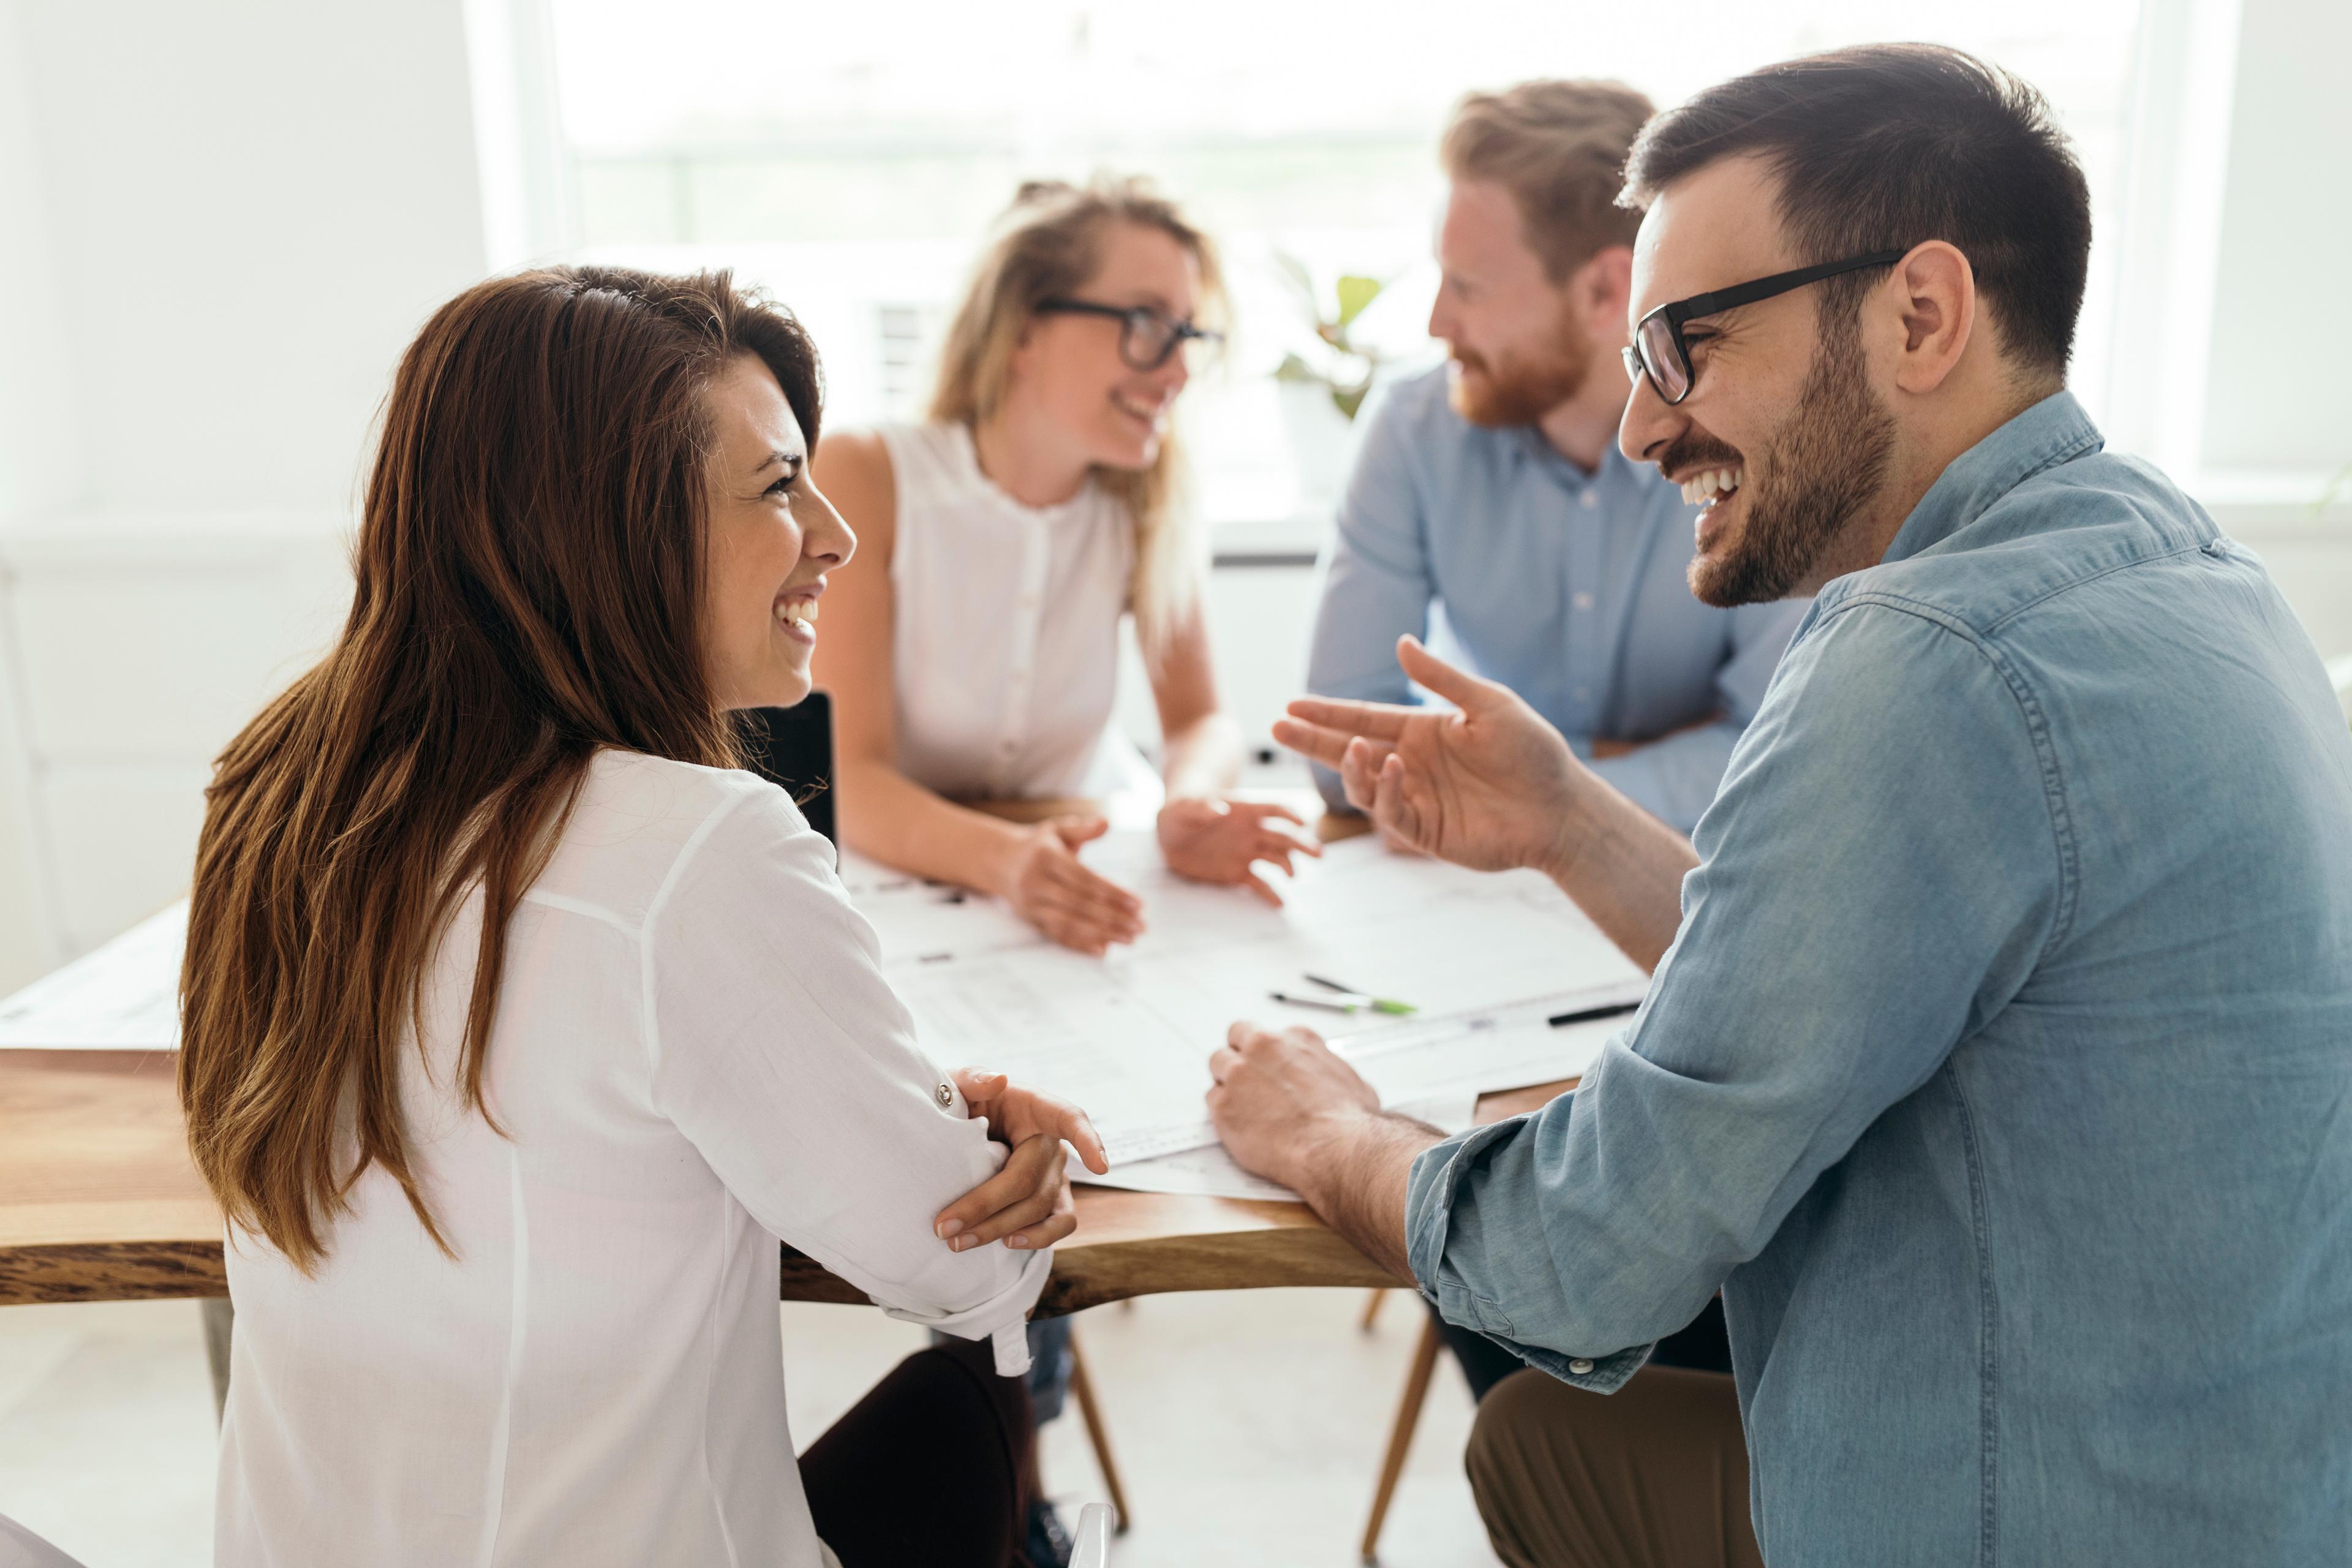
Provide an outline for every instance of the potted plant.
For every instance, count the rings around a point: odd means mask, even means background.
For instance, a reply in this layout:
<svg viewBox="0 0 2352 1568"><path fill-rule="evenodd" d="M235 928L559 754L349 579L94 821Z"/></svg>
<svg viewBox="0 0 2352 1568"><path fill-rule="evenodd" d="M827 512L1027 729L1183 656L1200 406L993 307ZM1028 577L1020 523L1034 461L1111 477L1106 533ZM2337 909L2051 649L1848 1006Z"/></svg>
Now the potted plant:
<svg viewBox="0 0 2352 1568"><path fill-rule="evenodd" d="M1338 493L1347 450L1349 427L1371 388L1382 359L1378 348L1355 341L1353 331L1365 310L1385 288L1385 280L1358 274L1341 274L1328 298L1318 290L1307 267L1293 256L1277 253L1275 261L1297 300L1311 336L1286 353L1274 374L1280 389L1284 427L1300 484L1302 506L1311 509L1328 503Z"/></svg>

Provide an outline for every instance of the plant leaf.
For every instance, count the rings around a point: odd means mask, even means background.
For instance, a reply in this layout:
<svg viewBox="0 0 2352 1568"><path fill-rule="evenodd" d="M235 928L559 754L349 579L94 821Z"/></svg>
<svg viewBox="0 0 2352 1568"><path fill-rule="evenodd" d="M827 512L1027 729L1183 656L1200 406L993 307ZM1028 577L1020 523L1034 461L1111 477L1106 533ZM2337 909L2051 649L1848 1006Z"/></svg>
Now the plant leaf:
<svg viewBox="0 0 2352 1568"><path fill-rule="evenodd" d="M1344 331L1383 289L1383 280L1360 275L1342 275L1337 281L1337 295L1339 306L1338 326Z"/></svg>

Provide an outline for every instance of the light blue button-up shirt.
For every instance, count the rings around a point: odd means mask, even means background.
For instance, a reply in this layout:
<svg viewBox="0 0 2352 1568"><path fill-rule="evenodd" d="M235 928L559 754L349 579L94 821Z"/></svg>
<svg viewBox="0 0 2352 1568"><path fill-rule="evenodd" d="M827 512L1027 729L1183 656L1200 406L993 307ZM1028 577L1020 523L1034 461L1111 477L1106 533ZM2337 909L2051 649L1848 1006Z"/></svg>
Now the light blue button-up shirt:
<svg viewBox="0 0 2352 1568"><path fill-rule="evenodd" d="M1447 1318L1503 1339L1556 1376L1607 1392L1722 1286L1765 1556L1772 1563L2251 1565L2352 1563L2352 744L2314 648L2262 566L2157 470L2112 455L2067 394L2012 419L1951 465L1909 516L1882 564L1833 581L1801 628L1697 834L1679 932L1634 1020L1571 1096L1433 1147L1412 1167L1407 1225L1413 1273Z"/></svg>
<svg viewBox="0 0 2352 1568"><path fill-rule="evenodd" d="M1399 636L1433 637L1433 606L1437 607L1436 647L1517 691L1588 757L1594 739L1657 743L1595 765L1602 777L1679 831L1688 832L1713 795L1738 736L1750 720L1804 606L1800 602L1719 610L1698 603L1687 586L1695 510L1650 466L1631 464L1612 447L1591 475L1559 455L1536 429L1474 427L1450 407L1444 368L1398 383L1375 402L1327 558L1308 667L1308 690L1320 695L1393 703L1415 699L1394 657ZM1335 807L1345 805L1336 776L1318 769L1318 784Z"/></svg>

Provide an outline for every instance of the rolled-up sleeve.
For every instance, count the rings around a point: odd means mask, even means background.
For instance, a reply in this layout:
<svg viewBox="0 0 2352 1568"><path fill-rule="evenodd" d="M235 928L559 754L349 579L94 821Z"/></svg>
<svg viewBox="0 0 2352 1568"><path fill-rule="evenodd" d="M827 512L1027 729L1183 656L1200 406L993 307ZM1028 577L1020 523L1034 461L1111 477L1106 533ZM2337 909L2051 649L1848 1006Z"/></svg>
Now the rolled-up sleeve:
<svg viewBox="0 0 2352 1568"><path fill-rule="evenodd" d="M1000 1170L1006 1153L917 1044L911 1018L880 972L874 930L849 903L832 868L833 847L803 822L781 790L737 805L683 860L647 925L645 990L656 1108L674 1121L741 1205L765 1227L899 1316L969 1339L993 1339L1001 1373L1026 1370L1021 1327L1050 1273L1051 1250L1013 1251L997 1243L956 1253L931 1231L935 1213Z"/></svg>
<svg viewBox="0 0 2352 1568"><path fill-rule="evenodd" d="M1683 924L1631 1026L1611 1041L1580 1088L1535 1113L1436 1144L1414 1163L1408 1193L1408 1254L1417 1282L1448 1321L1487 1333L1549 1372L1605 1392L1631 1375L1653 1341L1686 1324L1734 1269L1764 1249L1790 1209L1884 1110L1929 1080L1958 1042L2010 1001L2057 931L2064 911L2064 813L2021 684L1964 630L1896 605L1851 602L1798 640L1695 836L1702 862L1683 883Z"/></svg>
<svg viewBox="0 0 2352 1568"><path fill-rule="evenodd" d="M1395 643L1405 634L1426 637L1435 588L1428 559L1415 458L1402 400L1381 396L1365 414L1368 425L1321 567L1318 605L1309 647L1307 689L1317 696L1387 702L1412 701L1410 683L1396 662ZM1334 808L1347 808L1338 774L1318 766L1313 769L1318 787Z"/></svg>

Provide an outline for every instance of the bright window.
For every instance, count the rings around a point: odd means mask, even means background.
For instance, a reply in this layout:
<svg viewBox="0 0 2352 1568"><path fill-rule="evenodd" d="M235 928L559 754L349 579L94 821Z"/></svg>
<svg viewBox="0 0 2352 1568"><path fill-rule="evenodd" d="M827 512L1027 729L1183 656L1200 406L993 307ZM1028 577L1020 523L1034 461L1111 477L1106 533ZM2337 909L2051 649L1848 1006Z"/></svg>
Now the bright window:
<svg viewBox="0 0 2352 1568"><path fill-rule="evenodd" d="M1152 173L1222 239L1239 318L1227 369L1186 396L1209 515L1227 527L1277 524L1320 510L1344 432L1336 412L1283 394L1270 372L1308 330L1278 258L1302 261L1327 292L1342 271L1387 279L1363 333L1399 364L1434 359L1422 325L1435 282L1427 244L1442 185L1433 144L1459 94L1536 76L1617 77L1668 105L1712 81L1787 55L1887 37L1885 6L1872 0L1685 0L1673 6L1363 1L1344 7L1273 0L1197 0L1180 7L1060 0L866 0L856 5L788 7L750 0L672 0L654 16L634 0L553 0L560 101L585 254L655 266L729 265L766 285L804 318L827 358L834 419L853 423L918 414L926 388L926 353L982 229L1023 178L1110 169ZM2019 72L2048 94L2074 137L2091 179L2101 233L2109 232L2138 0L1979 0L1937 35ZM2105 353L2107 271L2095 257L2077 377L2095 393Z"/></svg>

